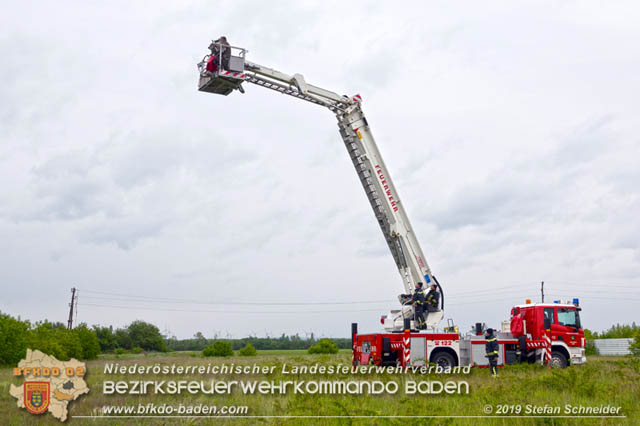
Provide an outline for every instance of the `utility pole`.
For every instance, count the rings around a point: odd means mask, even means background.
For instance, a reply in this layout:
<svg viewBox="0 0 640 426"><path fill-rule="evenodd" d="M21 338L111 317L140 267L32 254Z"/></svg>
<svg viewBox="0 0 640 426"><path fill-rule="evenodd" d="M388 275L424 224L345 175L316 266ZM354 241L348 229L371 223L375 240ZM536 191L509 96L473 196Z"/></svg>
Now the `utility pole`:
<svg viewBox="0 0 640 426"><path fill-rule="evenodd" d="M73 325L73 319L74 307L76 304L75 293L76 295L76 289L74 286L71 290L72 295L71 299L71 303L69 304L70 308L69 314L68 325L68 329L72 329Z"/></svg>
<svg viewBox="0 0 640 426"><path fill-rule="evenodd" d="M541 281L541 302L544 303L544 281Z"/></svg>
<svg viewBox="0 0 640 426"><path fill-rule="evenodd" d="M76 289L75 296L75 304L74 315L76 323L77 323L78 314L77 309L78 309L79 293L79 289Z"/></svg>

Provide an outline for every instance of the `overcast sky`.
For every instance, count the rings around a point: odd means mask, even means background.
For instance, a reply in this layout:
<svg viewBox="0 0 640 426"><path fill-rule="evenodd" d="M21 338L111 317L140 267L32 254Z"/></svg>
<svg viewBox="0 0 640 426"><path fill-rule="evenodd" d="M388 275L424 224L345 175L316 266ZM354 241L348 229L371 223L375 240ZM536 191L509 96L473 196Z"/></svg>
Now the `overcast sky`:
<svg viewBox="0 0 640 426"><path fill-rule="evenodd" d="M206 336L304 334L347 336L354 320L365 331L377 331L381 314L396 306L402 282L328 110L251 85L227 97L197 92L197 66L211 39L225 34L231 43L249 49L248 60L289 73L302 73L308 82L345 95L362 94L365 112L430 265L446 291L446 313L465 331L477 320L498 327L513 304L539 298L542 279L550 299L580 297L584 327L598 330L638 319L640 272L640 26L636 2L403 2L401 8L384 2L27 2L2 2L0 17L0 311L24 318L66 321L71 287L79 288L78 321L119 327L140 318L183 339L201 330ZM295 305L301 302L376 302L351 304Z"/></svg>

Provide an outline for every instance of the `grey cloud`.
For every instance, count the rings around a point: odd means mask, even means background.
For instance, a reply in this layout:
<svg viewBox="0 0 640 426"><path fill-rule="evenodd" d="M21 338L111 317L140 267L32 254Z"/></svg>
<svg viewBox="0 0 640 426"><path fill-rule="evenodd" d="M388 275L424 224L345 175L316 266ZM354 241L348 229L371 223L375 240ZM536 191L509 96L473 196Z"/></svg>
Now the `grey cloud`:
<svg viewBox="0 0 640 426"><path fill-rule="evenodd" d="M611 144L616 145L616 140L611 130L611 125L614 121L614 117L610 113L601 117L587 121L571 129L568 134L560 137L561 142L559 149L554 152L552 159L552 166L573 169L586 163L597 161L599 156L604 153L609 149Z"/></svg>
<svg viewBox="0 0 640 426"><path fill-rule="evenodd" d="M26 188L32 192L33 199L29 204L16 207L8 216L17 221L43 221L47 222L60 221L70 221L81 220L99 213L103 213L109 216L118 216L120 209L116 201L112 198L114 194L108 182L98 176L90 177L68 175L52 178L35 178L35 183Z"/></svg>
<svg viewBox="0 0 640 426"><path fill-rule="evenodd" d="M123 250L129 250L136 246L137 243L146 238L158 236L166 225L166 221L158 218L153 218L146 216L120 218L116 220L104 221L98 224L92 225L83 230L80 235L81 242L96 244L114 244L119 248Z"/></svg>
<svg viewBox="0 0 640 426"><path fill-rule="evenodd" d="M550 210L549 202L543 189L530 183L506 182L501 176L493 176L492 178L484 182L465 187L457 191L451 200L442 203L443 207L438 209L436 213L423 219L433 223L442 229L447 229L467 226L490 225L494 229L502 227L508 221L513 224L531 217L536 217L542 213Z"/></svg>
<svg viewBox="0 0 640 426"><path fill-rule="evenodd" d="M620 170L611 170L598 165L602 155L609 153L611 148L618 145L616 137L610 130L611 116L607 115L569 129L564 137L560 138L556 149L551 154L545 153L536 158L530 158L523 162L519 162L494 171L483 181L457 188L451 197L436 208L434 213L422 218L444 229L468 226L488 225L492 229L514 226L531 219L538 221L551 219L565 221L570 219L566 216L577 214L576 209L580 209L579 200L575 198L578 194L572 190L590 180L592 172L602 175L619 174Z"/></svg>
<svg viewBox="0 0 640 426"><path fill-rule="evenodd" d="M41 207L26 218L33 220L42 220L46 221L65 220L74 220L81 219L102 212L106 212L111 210L110 202L106 203L100 199L104 188L100 183L82 180L74 181L67 179L64 183L56 182L52 182L37 190L38 202L35 203Z"/></svg>
<svg viewBox="0 0 640 426"><path fill-rule="evenodd" d="M33 7L15 3L0 16L5 33L0 43L0 178L5 184L0 194L1 268L11 286L64 289L58 300L3 298L0 308L18 314L64 318L69 282L74 279L87 289L109 286L114 292L231 299L243 288L258 300L325 298L328 293L341 300L388 297L391 308L402 283L328 111L248 85L246 95L217 96L196 92L195 64L204 54L210 38L225 34L231 42L250 49L249 60L287 72L304 74L308 82L342 93L362 93L368 118L433 271L451 288L462 291L518 282L562 276L578 282L587 279L636 281L640 275L638 217L638 61L638 28L632 14L612 6L565 6L552 12L540 3L521 8L482 4L456 8L416 1L399 8L379 2L303 4L292 1L273 4L245 1L226 5L167 3L161 7L84 3L64 12L55 4ZM194 334L194 324L225 323L235 336L263 327L274 334L300 331L289 317L217 317L187 313L172 316L170 326L180 338ZM345 323L360 321L363 329L376 330L378 314L347 313L329 318L304 317L305 327L319 334L346 335ZM449 299L450 311L461 326L480 320L498 324L509 311L503 304L459 308ZM82 322L124 325L136 312L80 308ZM634 315L633 306L623 307L585 305L585 325L601 324L592 312L624 322ZM144 318L165 327L167 313L148 311Z"/></svg>
<svg viewBox="0 0 640 426"><path fill-rule="evenodd" d="M159 128L148 131L141 135L136 133L122 137L119 141L103 150L100 155L102 161L109 164L113 169L113 179L118 186L125 190L129 190L138 185L143 185L168 174L174 174L187 170L191 173L196 173L204 177L241 167L256 160L256 155L241 147L232 145L226 141L224 137L217 133L209 132L201 134L196 137L184 135L184 130L180 128Z"/></svg>
<svg viewBox="0 0 640 426"><path fill-rule="evenodd" d="M357 250L357 254L361 256L370 257L381 257L390 256L390 252L388 246L383 243L381 244L375 241L371 241L371 242L362 247Z"/></svg>

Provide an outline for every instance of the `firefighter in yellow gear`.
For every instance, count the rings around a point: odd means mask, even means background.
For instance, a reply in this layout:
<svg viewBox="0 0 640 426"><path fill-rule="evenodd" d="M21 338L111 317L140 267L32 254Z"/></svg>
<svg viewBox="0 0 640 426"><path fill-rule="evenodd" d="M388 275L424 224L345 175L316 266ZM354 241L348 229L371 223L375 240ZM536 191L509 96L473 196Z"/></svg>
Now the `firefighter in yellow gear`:
<svg viewBox="0 0 640 426"><path fill-rule="evenodd" d="M416 282L415 290L411 298L414 308L415 318L415 322L418 329L425 329L426 325L424 317L425 299L424 291L422 288L422 282Z"/></svg>
<svg viewBox="0 0 640 426"><path fill-rule="evenodd" d="M435 284L431 284L430 289L425 298L425 307L428 312L433 312L438 311L439 294L436 289L437 288Z"/></svg>
<svg viewBox="0 0 640 426"><path fill-rule="evenodd" d="M498 370L497 366L498 364L499 349L499 345L493 329L489 328L485 331L486 347L486 352L485 356L488 358L492 376L493 378L497 378Z"/></svg>

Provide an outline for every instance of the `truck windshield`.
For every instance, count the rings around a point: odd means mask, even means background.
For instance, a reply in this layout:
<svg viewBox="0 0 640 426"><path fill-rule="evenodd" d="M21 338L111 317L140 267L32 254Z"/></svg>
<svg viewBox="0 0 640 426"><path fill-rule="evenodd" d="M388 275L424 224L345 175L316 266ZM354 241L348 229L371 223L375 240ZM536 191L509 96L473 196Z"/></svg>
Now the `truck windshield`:
<svg viewBox="0 0 640 426"><path fill-rule="evenodd" d="M557 312L558 320L558 324L560 325L572 327L580 328L580 321L578 312L574 309L568 308L559 308Z"/></svg>

